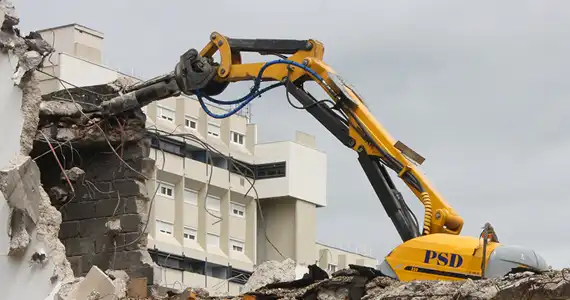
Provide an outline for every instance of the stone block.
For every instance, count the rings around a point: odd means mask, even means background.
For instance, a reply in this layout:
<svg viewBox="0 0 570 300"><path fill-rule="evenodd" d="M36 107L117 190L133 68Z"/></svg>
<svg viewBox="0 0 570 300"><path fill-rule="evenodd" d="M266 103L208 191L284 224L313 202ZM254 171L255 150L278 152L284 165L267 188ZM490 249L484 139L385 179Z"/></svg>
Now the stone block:
<svg viewBox="0 0 570 300"><path fill-rule="evenodd" d="M146 208L145 206L146 202L145 200L137 197L129 197L124 200L124 213L127 214L135 214L140 212L139 209L141 206Z"/></svg>
<svg viewBox="0 0 570 300"><path fill-rule="evenodd" d="M121 245L121 241L117 238L107 234L103 235L101 235L94 237L95 247L94 251L98 254L98 253L102 253L107 252L111 253L115 251L115 241L117 246ZM117 249L118 252L121 249Z"/></svg>
<svg viewBox="0 0 570 300"><path fill-rule="evenodd" d="M86 238L75 238L69 239L65 241L66 251L66 256L75 256L91 254L94 252L94 240L90 236Z"/></svg>
<svg viewBox="0 0 570 300"><path fill-rule="evenodd" d="M125 204L123 203L127 200L122 198L121 199L113 198L111 199L105 199L96 201L95 206L95 213L91 216L95 218L116 216L124 213Z"/></svg>
<svg viewBox="0 0 570 300"><path fill-rule="evenodd" d="M89 265L92 266L96 266L100 268L105 270L110 269L117 269L113 266L112 261L114 258L114 253L112 252L103 252L105 253L100 253L91 255L87 260ZM84 273L85 271L85 266L84 268Z"/></svg>
<svg viewBox="0 0 570 300"><path fill-rule="evenodd" d="M146 250L133 250L135 251L130 251L118 252L116 253L114 265L115 269L122 270L126 270L137 267L137 266L141 266L143 257L141 252Z"/></svg>
<svg viewBox="0 0 570 300"><path fill-rule="evenodd" d="M138 196L147 197L148 193L145 185L142 181L133 179L122 179L109 182L103 182L87 183L84 185L77 188L77 198L83 201L99 200L117 198L117 194L121 197Z"/></svg>
<svg viewBox="0 0 570 300"><path fill-rule="evenodd" d="M100 161L95 165L90 168L88 173L86 179L96 183L97 182L102 182L111 181L119 179L133 179L144 180L144 176L141 175L141 172L135 172L130 168L124 165L124 163L119 160L115 156L115 159ZM140 159L130 159L125 162L135 170L140 170L142 163Z"/></svg>
<svg viewBox="0 0 570 300"><path fill-rule="evenodd" d="M67 239L72 238L79 237L80 232L79 231L79 221L65 221L61 223L60 227L59 238L62 239Z"/></svg>
<svg viewBox="0 0 570 300"><path fill-rule="evenodd" d="M132 214L128 215L125 215L121 216L121 224L122 232L138 232L143 224L142 222L142 218L140 214Z"/></svg>
<svg viewBox="0 0 570 300"><path fill-rule="evenodd" d="M62 209L62 216L63 220L68 221L80 220L92 218L95 216L95 203L91 202L76 202L74 201L64 205Z"/></svg>
<svg viewBox="0 0 570 300"><path fill-rule="evenodd" d="M143 248L147 244L141 244L142 239L144 235L140 237L138 232L134 232L130 233L121 233L115 236L109 235L110 234L98 236L94 237L95 249L95 253L109 253L130 251L137 250Z"/></svg>
<svg viewBox="0 0 570 300"><path fill-rule="evenodd" d="M118 237L118 244L123 251L131 251L140 249L145 247L146 245L145 241L145 237L144 233L142 236L139 232L133 232L129 233L121 233Z"/></svg>
<svg viewBox="0 0 570 300"><path fill-rule="evenodd" d="M99 235L103 235L105 234L107 230L105 226L106 222L107 222L107 218L100 218L96 219L92 219L84 220L79 224L79 228L80 236L82 237L86 237Z"/></svg>

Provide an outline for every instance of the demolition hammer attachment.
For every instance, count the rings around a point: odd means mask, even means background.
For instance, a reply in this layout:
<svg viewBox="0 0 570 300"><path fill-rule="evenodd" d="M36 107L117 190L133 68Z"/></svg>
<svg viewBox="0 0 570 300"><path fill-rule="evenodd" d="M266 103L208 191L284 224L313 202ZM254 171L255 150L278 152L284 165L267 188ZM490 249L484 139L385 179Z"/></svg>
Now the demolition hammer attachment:
<svg viewBox="0 0 570 300"><path fill-rule="evenodd" d="M143 107L153 102L182 94L192 95L197 89L201 89L204 94L211 95L216 95L222 92L227 86L229 82L221 83L211 80L216 76L217 65L211 58L201 57L196 49L190 49L181 56L179 61L176 65L173 72L153 78L149 80L137 83L123 90L122 94L107 101L103 101L100 105L100 110L104 116L113 115L139 107Z"/></svg>

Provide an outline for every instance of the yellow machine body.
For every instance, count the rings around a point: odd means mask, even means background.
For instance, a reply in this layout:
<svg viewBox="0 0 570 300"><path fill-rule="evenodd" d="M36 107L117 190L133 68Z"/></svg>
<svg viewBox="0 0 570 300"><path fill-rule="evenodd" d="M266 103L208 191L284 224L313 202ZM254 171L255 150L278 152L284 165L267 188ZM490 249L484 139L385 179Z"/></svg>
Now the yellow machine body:
<svg viewBox="0 0 570 300"><path fill-rule="evenodd" d="M422 280L463 280L469 278L474 279L481 278L483 270L482 264L483 260L483 253L482 240L473 237L456 235L442 234L432 234L415 238L407 241L395 248L391 253L386 256L386 261L392 268L400 281ZM494 249L501 244L492 242L487 245L485 261L489 261L489 257Z"/></svg>

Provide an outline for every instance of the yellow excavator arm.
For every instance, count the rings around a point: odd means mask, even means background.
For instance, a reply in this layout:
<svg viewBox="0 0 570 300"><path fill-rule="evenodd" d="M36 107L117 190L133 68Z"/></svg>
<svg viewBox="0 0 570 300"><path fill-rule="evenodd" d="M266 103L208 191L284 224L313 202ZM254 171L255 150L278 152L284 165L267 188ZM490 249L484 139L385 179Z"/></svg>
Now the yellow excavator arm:
<svg viewBox="0 0 570 300"><path fill-rule="evenodd" d="M213 60L213 55L218 51L220 59L215 75L203 89L212 91L217 95L228 83L249 80L260 82L265 81L283 82L289 93L295 96L311 114L333 133L342 143L359 153L359 160L388 214L392 219L400 235L404 241L419 235L413 215L396 189L385 170L385 166L393 170L408 186L423 204L425 210L422 234L440 233L459 234L463 226L463 220L435 189L412 162L421 163L423 159L402 143L395 140L369 110L360 95L323 61L324 47L321 42L314 40L263 40L231 39L215 32L210 35L210 42L201 50L199 57ZM317 100L303 90L301 85L307 81L314 81L331 97L332 103ZM242 63L241 52L252 52L277 55L282 59L268 62ZM190 85L183 92L189 94L195 94L200 97L209 95L202 94L200 88Z"/></svg>
<svg viewBox="0 0 570 300"><path fill-rule="evenodd" d="M453 280L472 279L500 276L513 272L528 270L540 272L548 269L545 260L532 250L516 246L506 246L499 243L494 230L490 224L485 224L482 234L478 237L460 236L464 221L435 189L415 165L422 163L424 159L401 142L395 140L372 114L361 96L329 66L323 62L324 46L317 40L231 39L214 31L203 50L190 49L182 55L173 72L130 86L119 96L100 104L101 115L106 116L144 106L152 102L184 93L196 96L203 110L212 118L227 118L267 91L280 86L285 86L290 104L308 112L333 134L341 143L357 152L359 162L404 243L389 252L379 269L385 275L403 281L423 279ZM387 169L391 169L412 191L424 206L423 229L420 233L418 221L392 181ZM242 98L230 101L222 101L213 97L223 92L231 82L253 81L253 86L249 93ZM267 62L243 63L241 55L246 52L254 52L266 55L274 55L280 58ZM317 100L302 87L307 82L316 82L326 93L330 100ZM227 113L217 114L209 110L206 101L230 107ZM291 102L291 94L302 104L298 107ZM274 82L262 89L261 82ZM219 53L220 61L213 60L215 53Z"/></svg>

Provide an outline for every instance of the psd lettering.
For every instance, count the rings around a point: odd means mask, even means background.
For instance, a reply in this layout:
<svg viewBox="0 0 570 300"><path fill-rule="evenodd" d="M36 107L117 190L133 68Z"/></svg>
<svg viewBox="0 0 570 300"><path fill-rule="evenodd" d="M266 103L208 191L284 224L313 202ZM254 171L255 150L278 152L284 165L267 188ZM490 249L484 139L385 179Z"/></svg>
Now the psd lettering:
<svg viewBox="0 0 570 300"><path fill-rule="evenodd" d="M455 254L443 252L438 252L431 250L426 250L424 261L424 263L435 264L439 266L446 266L454 268L457 268L461 266L463 262L462 256Z"/></svg>

